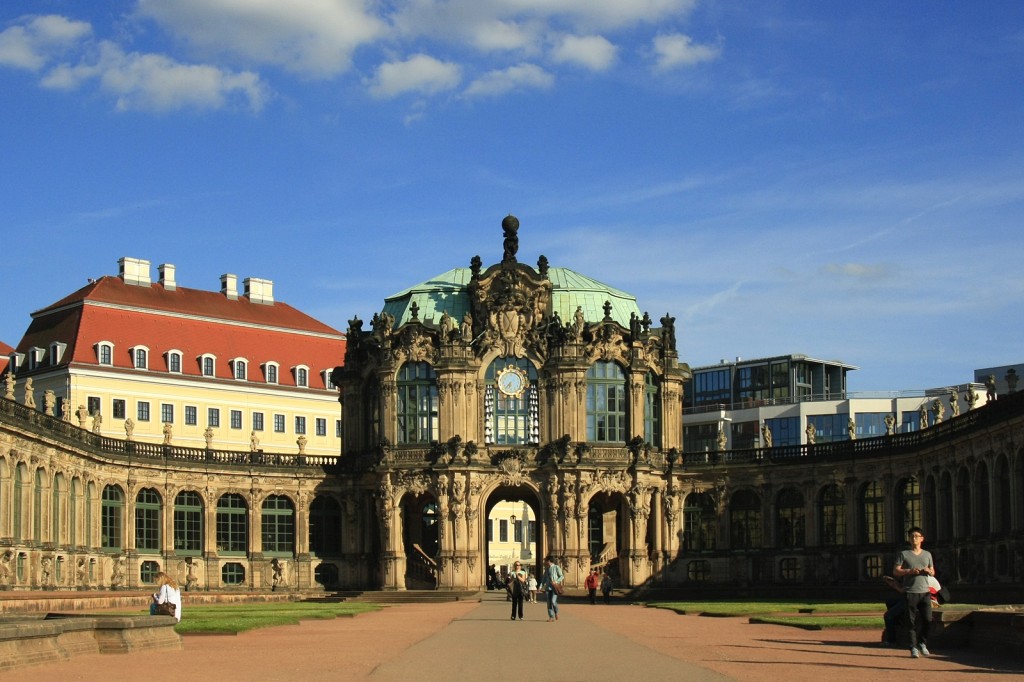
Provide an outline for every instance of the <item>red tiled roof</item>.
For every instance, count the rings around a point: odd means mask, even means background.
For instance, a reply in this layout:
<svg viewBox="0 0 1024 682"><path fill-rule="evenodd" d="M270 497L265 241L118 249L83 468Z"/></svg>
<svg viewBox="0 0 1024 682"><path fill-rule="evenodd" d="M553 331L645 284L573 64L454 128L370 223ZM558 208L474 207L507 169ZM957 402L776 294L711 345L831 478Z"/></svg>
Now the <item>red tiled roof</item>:
<svg viewBox="0 0 1024 682"><path fill-rule="evenodd" d="M104 277L50 306L33 314L33 321L17 349L25 353L33 346L47 349L55 341L68 344L61 365L72 363L97 364L96 344L104 340L114 345L113 367L133 369L129 348L144 346L149 349L149 371L167 371L166 351L173 349L182 352L182 375L200 376L201 368L197 358L207 353L216 357L216 378L233 379L229 360L242 357L248 361L248 381L260 383L265 381L260 365L271 360L279 364L278 384L295 386L292 368L300 364L309 368L309 387L325 388L320 372L343 363L345 340L341 333L284 303L256 304L243 297L232 301L219 293L183 288L167 292L160 283L147 286L126 285L118 277Z"/></svg>

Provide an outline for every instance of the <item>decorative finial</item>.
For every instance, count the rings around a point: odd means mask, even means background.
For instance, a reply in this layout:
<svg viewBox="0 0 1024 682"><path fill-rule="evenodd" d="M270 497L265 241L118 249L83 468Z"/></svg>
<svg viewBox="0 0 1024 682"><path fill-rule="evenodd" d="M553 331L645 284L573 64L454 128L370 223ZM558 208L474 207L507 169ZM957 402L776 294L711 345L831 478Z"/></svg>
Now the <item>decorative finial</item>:
<svg viewBox="0 0 1024 682"><path fill-rule="evenodd" d="M517 233L520 224L518 219L514 216L510 214L502 220L502 227L504 234L504 239L503 244L504 248L503 263L515 263L518 249L518 240Z"/></svg>

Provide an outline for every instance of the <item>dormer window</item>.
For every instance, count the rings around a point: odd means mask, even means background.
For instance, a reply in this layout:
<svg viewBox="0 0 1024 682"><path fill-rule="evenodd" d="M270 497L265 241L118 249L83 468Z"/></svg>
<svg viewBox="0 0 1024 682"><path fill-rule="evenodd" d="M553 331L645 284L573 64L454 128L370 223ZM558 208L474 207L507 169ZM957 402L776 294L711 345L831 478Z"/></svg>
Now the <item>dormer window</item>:
<svg viewBox="0 0 1024 682"><path fill-rule="evenodd" d="M236 358L229 361L229 363L232 367L234 378L237 380L246 380L247 376L247 361L243 358Z"/></svg>
<svg viewBox="0 0 1024 682"><path fill-rule="evenodd" d="M20 370L25 356L21 353L16 352L9 354L9 366L11 371L16 373L19 369Z"/></svg>
<svg viewBox="0 0 1024 682"><path fill-rule="evenodd" d="M148 365L149 351L148 347L142 346L136 346L130 349L133 367L137 369L148 369Z"/></svg>
<svg viewBox="0 0 1024 682"><path fill-rule="evenodd" d="M42 359L45 352L45 349L37 347L33 347L29 349L28 356L28 368L30 371L36 369L41 366Z"/></svg>
<svg viewBox="0 0 1024 682"><path fill-rule="evenodd" d="M307 366L301 365L293 368L296 386L301 387L308 387L308 376L309 370Z"/></svg>
<svg viewBox="0 0 1024 682"><path fill-rule="evenodd" d="M209 354L205 354L198 357L202 376L207 377L215 377L216 368L215 364L216 358L214 355Z"/></svg>
<svg viewBox="0 0 1024 682"><path fill-rule="evenodd" d="M278 379L279 366L277 362L269 361L262 364L266 383L271 384L277 384L279 380Z"/></svg>
<svg viewBox="0 0 1024 682"><path fill-rule="evenodd" d="M112 343L105 341L100 341L95 346L97 356L97 360L100 365L113 365L113 357L114 347Z"/></svg>
<svg viewBox="0 0 1024 682"><path fill-rule="evenodd" d="M168 350L165 354L168 370L171 373L182 373L182 355L181 351L175 350Z"/></svg>
<svg viewBox="0 0 1024 682"><path fill-rule="evenodd" d="M50 352L50 366L56 366L63 360L63 355L67 347L67 344L62 342L52 342L49 348Z"/></svg>
<svg viewBox="0 0 1024 682"><path fill-rule="evenodd" d="M332 391L335 387L331 379L331 370L322 370L321 374L325 388Z"/></svg>

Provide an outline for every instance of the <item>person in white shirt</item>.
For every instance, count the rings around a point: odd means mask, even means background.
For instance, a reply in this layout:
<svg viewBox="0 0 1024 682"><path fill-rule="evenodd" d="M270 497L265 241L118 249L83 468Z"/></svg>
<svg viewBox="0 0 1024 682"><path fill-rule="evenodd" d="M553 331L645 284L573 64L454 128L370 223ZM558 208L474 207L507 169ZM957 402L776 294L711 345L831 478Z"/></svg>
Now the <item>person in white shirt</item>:
<svg viewBox="0 0 1024 682"><path fill-rule="evenodd" d="M158 572L155 577L158 591L152 595L152 602L150 606L150 615L158 615L158 607L162 604L170 604L174 606L174 616L179 623L182 616L182 605L181 592L179 586L173 578L164 572Z"/></svg>

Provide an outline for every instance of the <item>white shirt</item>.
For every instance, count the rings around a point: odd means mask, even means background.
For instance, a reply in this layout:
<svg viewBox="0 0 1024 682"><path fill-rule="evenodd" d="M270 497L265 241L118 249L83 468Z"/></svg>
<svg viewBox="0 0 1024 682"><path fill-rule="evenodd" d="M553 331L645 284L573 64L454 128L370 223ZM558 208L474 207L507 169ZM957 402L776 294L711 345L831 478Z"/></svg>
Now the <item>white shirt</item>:
<svg viewBox="0 0 1024 682"><path fill-rule="evenodd" d="M182 614L182 603L180 590L173 588L167 584L163 584L157 594L157 603L162 603L169 602L175 605L175 616L177 621L180 622Z"/></svg>

